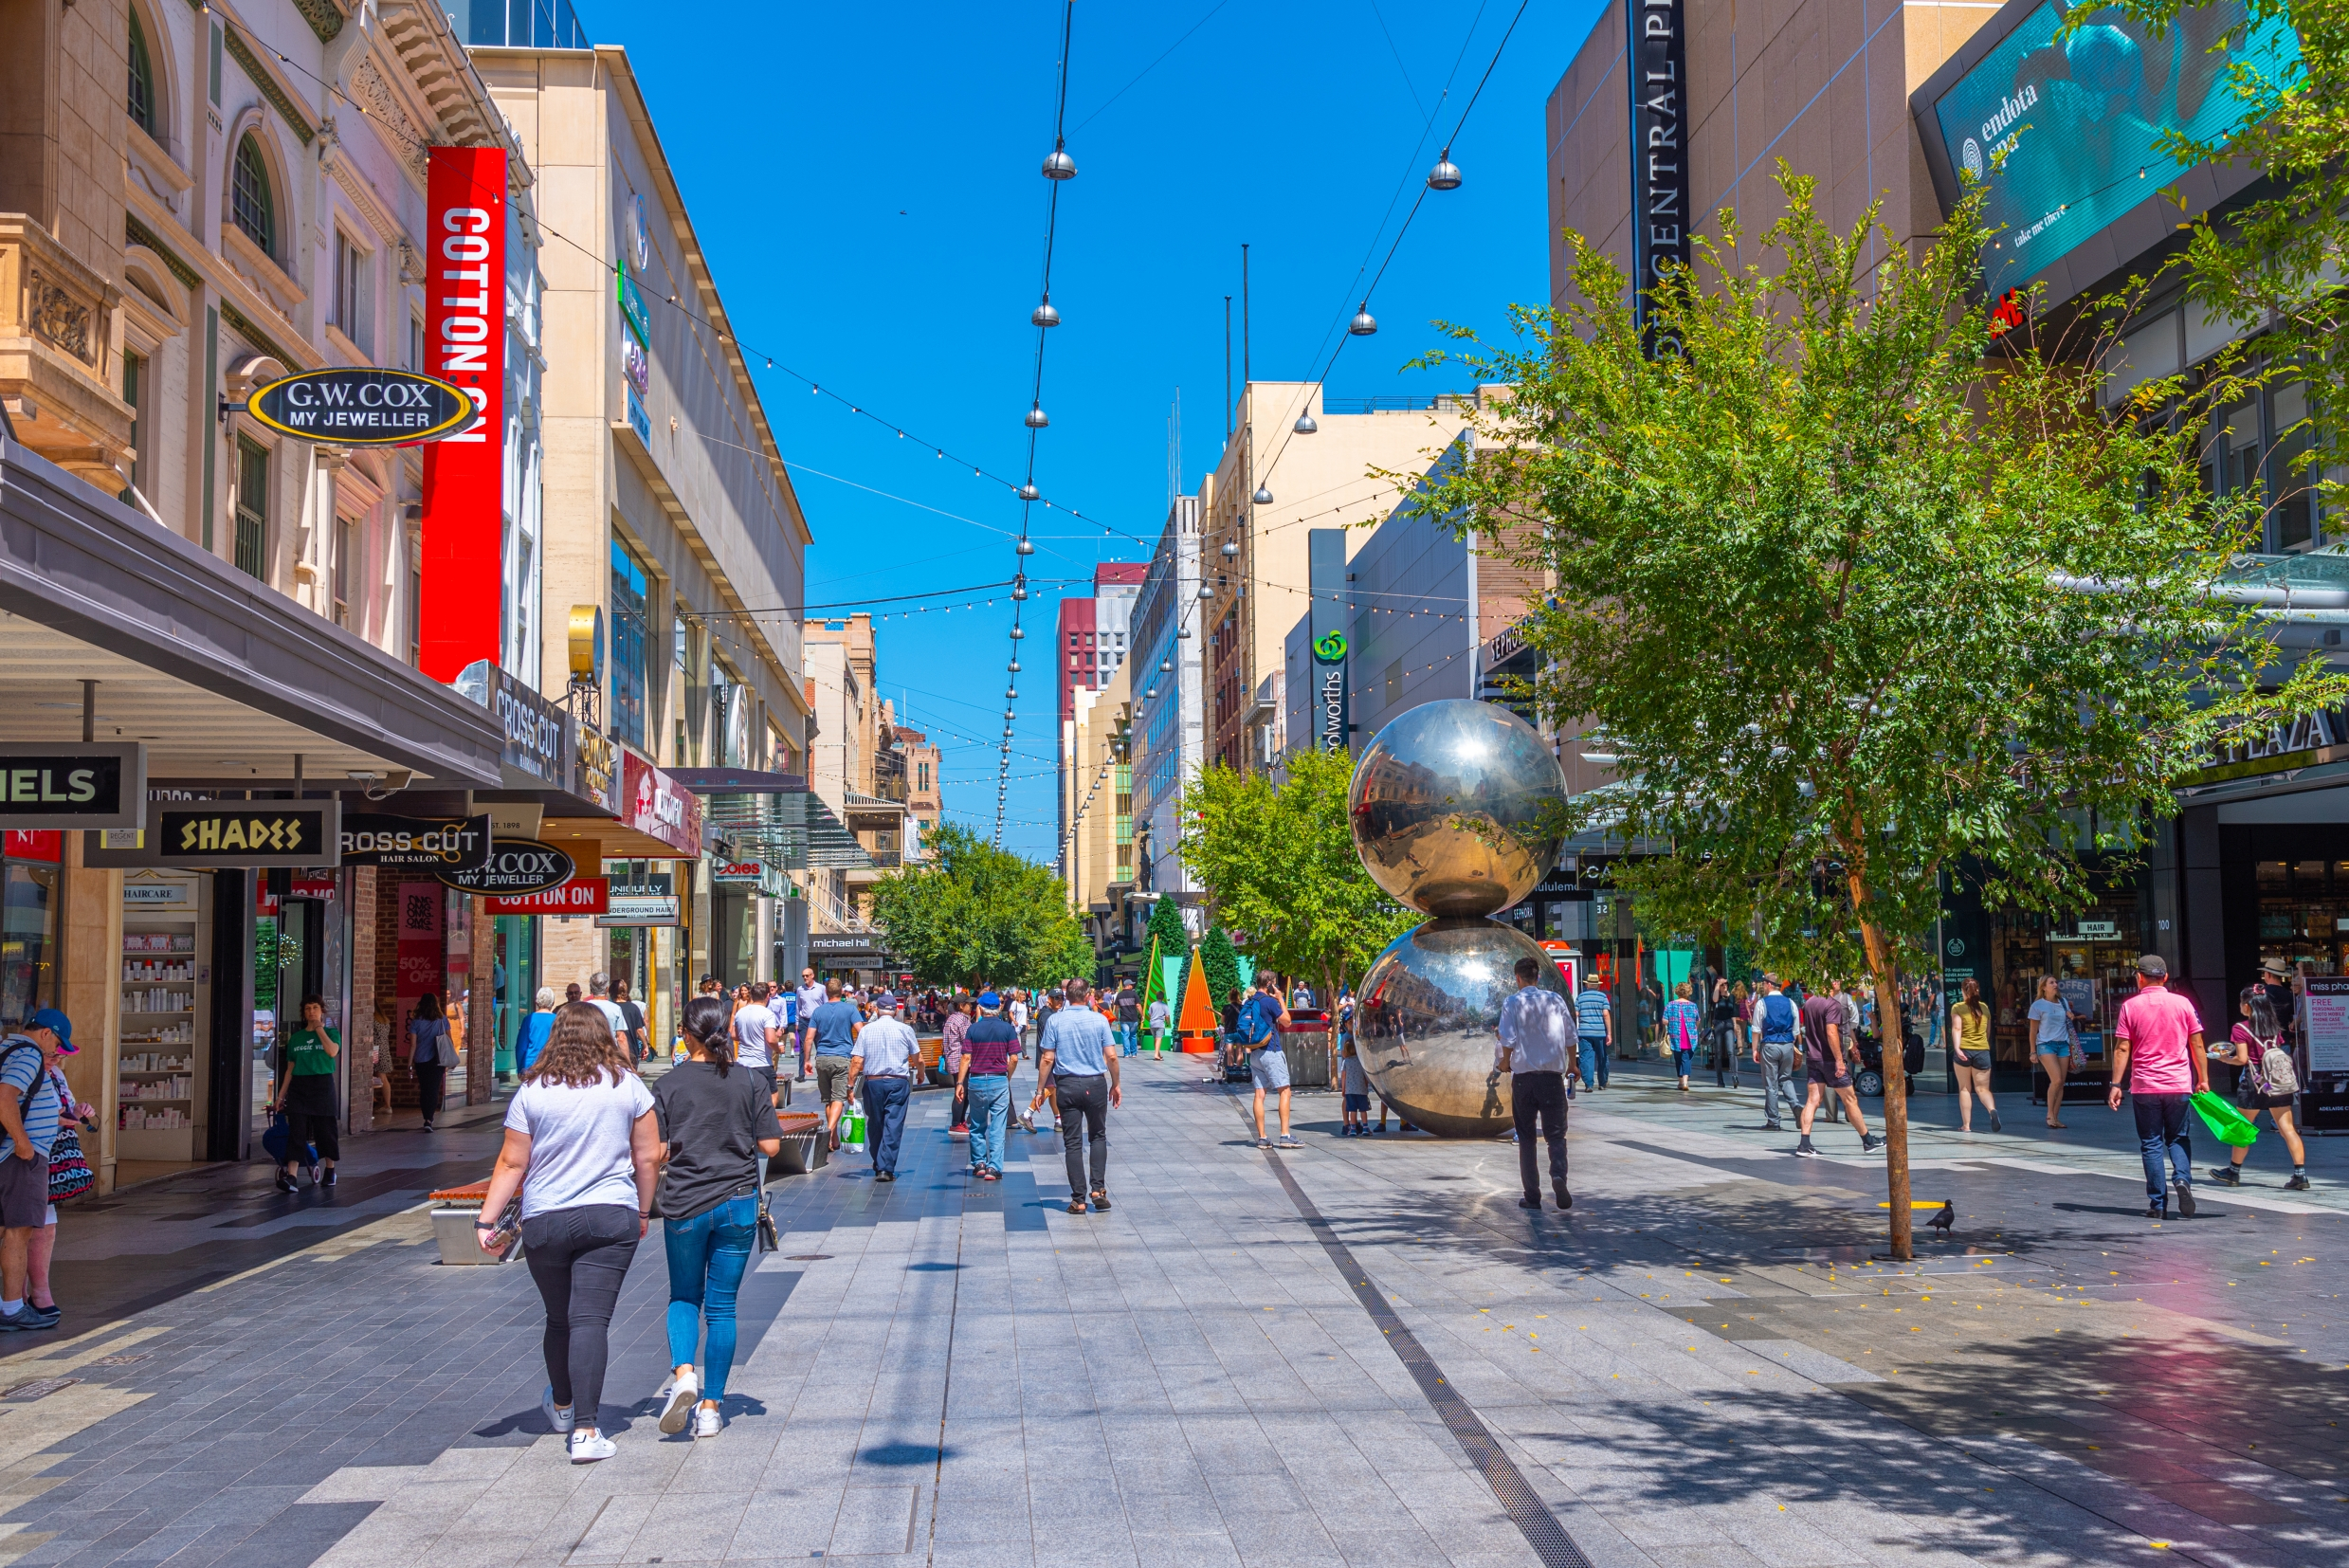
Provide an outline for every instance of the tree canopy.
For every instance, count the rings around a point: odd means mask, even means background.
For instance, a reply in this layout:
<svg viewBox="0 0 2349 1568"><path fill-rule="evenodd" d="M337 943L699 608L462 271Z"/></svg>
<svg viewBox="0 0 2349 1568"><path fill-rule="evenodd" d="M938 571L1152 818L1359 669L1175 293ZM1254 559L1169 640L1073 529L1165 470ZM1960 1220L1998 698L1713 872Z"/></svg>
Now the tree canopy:
<svg viewBox="0 0 2349 1568"><path fill-rule="evenodd" d="M927 859L883 879L873 890L874 921L887 932L889 949L903 957L919 981L931 985L995 984L1039 987L1093 975L1096 956L1081 923L1069 912L1066 886L1048 867L996 848L964 828L944 824L929 837Z"/></svg>

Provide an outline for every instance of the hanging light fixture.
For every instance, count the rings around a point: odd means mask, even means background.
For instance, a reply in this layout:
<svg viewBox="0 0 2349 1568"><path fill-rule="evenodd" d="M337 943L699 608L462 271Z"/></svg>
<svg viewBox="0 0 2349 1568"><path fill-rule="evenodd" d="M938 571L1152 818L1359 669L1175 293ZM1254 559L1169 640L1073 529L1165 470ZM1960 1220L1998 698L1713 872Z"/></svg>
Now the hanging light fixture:
<svg viewBox="0 0 2349 1568"><path fill-rule="evenodd" d="M1018 556L1025 556L1032 555L1035 549L1034 545L1029 538L1023 538L1017 540L1015 547L1015 552Z"/></svg>
<svg viewBox="0 0 2349 1568"><path fill-rule="evenodd" d="M1049 180L1067 180L1075 177L1078 172L1076 164L1065 148L1065 138L1056 138L1055 149L1043 163L1042 173Z"/></svg>
<svg viewBox="0 0 2349 1568"><path fill-rule="evenodd" d="M1318 432L1318 425L1308 411L1301 414L1293 426L1293 432L1300 435L1312 434Z"/></svg>
<svg viewBox="0 0 2349 1568"><path fill-rule="evenodd" d="M1157 694L1156 687L1154 685L1145 690L1144 696L1145 700L1154 700Z"/></svg>
<svg viewBox="0 0 2349 1568"><path fill-rule="evenodd" d="M1025 417L1025 423L1028 428L1040 429L1049 426L1049 418L1041 408L1040 401L1030 405L1031 409ZM1369 319L1365 316L1357 319L1357 332L1360 330L1358 322Z"/></svg>
<svg viewBox="0 0 2349 1568"><path fill-rule="evenodd" d="M1021 666L1018 661L1014 660L1006 665L1009 673L1015 675L1021 671Z"/></svg>
<svg viewBox="0 0 2349 1568"><path fill-rule="evenodd" d="M1008 701L1016 701L1018 695L1016 687L1007 688L1006 696Z"/></svg>
<svg viewBox="0 0 2349 1568"><path fill-rule="evenodd" d="M1031 314L1031 324L1040 328L1048 328L1059 325L1062 318L1047 297Z"/></svg>
<svg viewBox="0 0 2349 1568"><path fill-rule="evenodd" d="M1227 539L1221 547L1221 555L1228 559L1236 558L1240 553L1240 547L1235 539Z"/></svg>
<svg viewBox="0 0 2349 1568"><path fill-rule="evenodd" d="M1004 715L1007 724L1015 720L1016 714L1014 710L1007 709Z"/></svg>
<svg viewBox="0 0 2349 1568"><path fill-rule="evenodd" d="M1176 635L1177 639L1190 639L1193 635L1191 629L1187 626L1178 625Z"/></svg>
<svg viewBox="0 0 2349 1568"><path fill-rule="evenodd" d="M1015 625L1011 630L1011 638L1015 641L1024 639L1025 635L1024 629L1020 627Z"/></svg>
<svg viewBox="0 0 2349 1568"><path fill-rule="evenodd" d="M1024 576L1016 578L1010 596L1016 601L1024 600L1029 596L1025 583Z"/></svg>
<svg viewBox="0 0 2349 1568"><path fill-rule="evenodd" d="M1172 659L1162 659L1159 668L1161 673L1172 673L1174 667Z"/></svg>
<svg viewBox="0 0 2349 1568"><path fill-rule="evenodd" d="M1198 592L1198 597L1203 601L1211 600L1214 595L1213 586L1202 580Z"/></svg>
<svg viewBox="0 0 2349 1568"><path fill-rule="evenodd" d="M1266 484L1260 483L1253 496L1254 503L1258 505L1268 505L1273 503L1273 495Z"/></svg>
<svg viewBox="0 0 2349 1568"><path fill-rule="evenodd" d="M1437 191L1449 191L1458 189L1462 183L1461 170L1449 160L1448 146L1439 154L1439 161L1429 172L1427 177L1427 183L1429 188Z"/></svg>
<svg viewBox="0 0 2349 1568"><path fill-rule="evenodd" d="M1377 330L1377 323L1367 308L1367 301L1365 299L1357 316L1350 322L1348 330L1350 335L1363 337L1375 335Z"/></svg>
<svg viewBox="0 0 2349 1568"><path fill-rule="evenodd" d="M1022 484L1017 492L1018 498L1025 501L1034 501L1040 499L1041 491L1031 483Z"/></svg>

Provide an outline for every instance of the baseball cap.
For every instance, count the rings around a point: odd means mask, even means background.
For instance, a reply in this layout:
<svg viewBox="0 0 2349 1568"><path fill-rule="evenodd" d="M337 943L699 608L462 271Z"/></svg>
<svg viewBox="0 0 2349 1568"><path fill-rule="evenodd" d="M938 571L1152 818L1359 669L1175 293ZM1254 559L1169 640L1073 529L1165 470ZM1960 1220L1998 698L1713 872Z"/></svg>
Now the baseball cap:
<svg viewBox="0 0 2349 1568"><path fill-rule="evenodd" d="M992 989L980 994L976 999L976 1004L983 1008L994 1008L1002 1005L1001 997Z"/></svg>
<svg viewBox="0 0 2349 1568"><path fill-rule="evenodd" d="M2168 972L2166 962L2160 955L2148 953L2140 956L2135 964L2137 973L2151 977L2158 978L2166 977Z"/></svg>
<svg viewBox="0 0 2349 1568"><path fill-rule="evenodd" d="M64 1012L55 1008L43 1008L34 1012L27 1022L27 1029L45 1029L52 1030L59 1038L61 1051L73 1054L78 1048L72 1043L72 1022Z"/></svg>
<svg viewBox="0 0 2349 1568"><path fill-rule="evenodd" d="M874 994L870 1000L877 1009L891 1010L899 1005L897 998L888 991L881 991Z"/></svg>

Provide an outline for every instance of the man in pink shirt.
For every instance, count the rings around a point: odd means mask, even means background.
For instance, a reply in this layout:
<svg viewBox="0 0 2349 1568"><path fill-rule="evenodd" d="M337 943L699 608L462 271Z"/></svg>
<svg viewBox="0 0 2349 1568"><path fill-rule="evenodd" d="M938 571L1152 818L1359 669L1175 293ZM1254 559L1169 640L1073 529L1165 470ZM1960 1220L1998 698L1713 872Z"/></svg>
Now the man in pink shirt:
<svg viewBox="0 0 2349 1568"><path fill-rule="evenodd" d="M2190 1147L2185 1131L2190 1093L2208 1091L2208 1067L2199 1017L2189 998L2166 987L2166 962L2159 955L2144 954L2136 962L2139 991L2118 1010L2108 1108L2120 1109L2125 1078L2140 1138L2149 1194L2148 1218L2165 1219L2167 1192L2174 1185L2182 1217L2194 1216ZM2165 1160L2176 1175L2165 1181Z"/></svg>

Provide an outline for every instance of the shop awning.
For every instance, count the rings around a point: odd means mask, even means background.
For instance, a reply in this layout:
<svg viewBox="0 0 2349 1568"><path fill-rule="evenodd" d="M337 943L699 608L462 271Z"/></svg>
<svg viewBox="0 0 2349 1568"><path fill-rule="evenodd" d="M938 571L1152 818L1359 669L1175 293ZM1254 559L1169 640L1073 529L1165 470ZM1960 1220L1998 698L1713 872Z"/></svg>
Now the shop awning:
<svg viewBox="0 0 2349 1568"><path fill-rule="evenodd" d="M733 845L741 858L761 860L785 869L865 869L873 866L871 858L802 775L738 769L683 769L669 770L670 776L706 801L705 820L711 830Z"/></svg>
<svg viewBox="0 0 2349 1568"><path fill-rule="evenodd" d="M289 779L297 771L320 785L355 773L399 774L440 788L497 788L505 734L487 711L90 486L10 439L0 427L0 680L10 700L0 707L0 740L78 740L85 680L98 680L96 737L146 741L150 780L175 782Z"/></svg>

